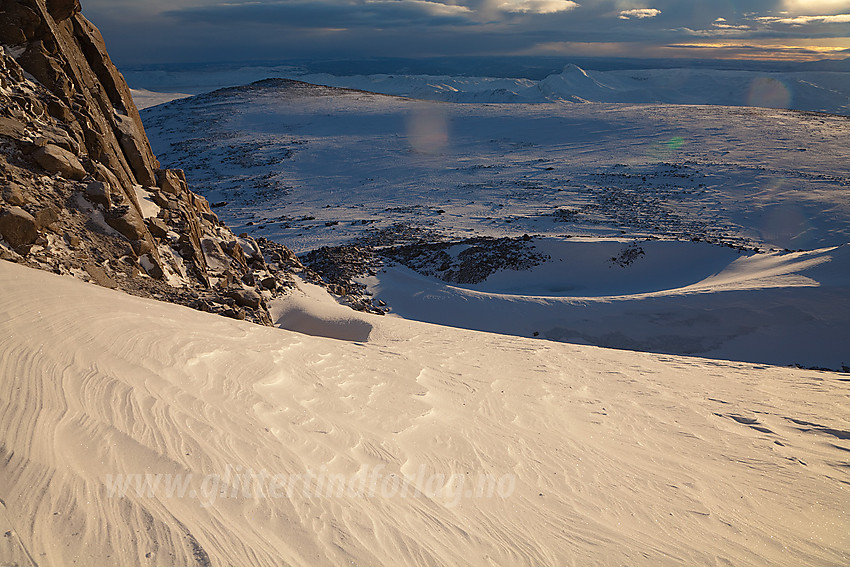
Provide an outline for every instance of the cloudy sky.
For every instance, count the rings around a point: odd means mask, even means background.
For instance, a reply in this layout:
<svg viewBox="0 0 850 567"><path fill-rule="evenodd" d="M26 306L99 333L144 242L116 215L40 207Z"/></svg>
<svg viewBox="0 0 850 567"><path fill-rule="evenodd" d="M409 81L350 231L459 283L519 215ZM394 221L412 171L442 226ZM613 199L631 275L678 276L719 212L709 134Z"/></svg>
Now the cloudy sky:
<svg viewBox="0 0 850 567"><path fill-rule="evenodd" d="M326 58L526 55L602 56L648 58L686 57L697 58L801 60L850 57L850 0L591 0L144 0L82 0L84 14L102 30L114 60L123 65L163 62L202 62Z"/></svg>

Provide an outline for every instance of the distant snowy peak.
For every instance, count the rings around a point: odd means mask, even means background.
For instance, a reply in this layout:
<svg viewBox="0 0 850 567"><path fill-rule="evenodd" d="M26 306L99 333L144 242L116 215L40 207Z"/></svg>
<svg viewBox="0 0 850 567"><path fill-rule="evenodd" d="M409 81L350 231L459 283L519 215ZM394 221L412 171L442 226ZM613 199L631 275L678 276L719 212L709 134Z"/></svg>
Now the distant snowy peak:
<svg viewBox="0 0 850 567"><path fill-rule="evenodd" d="M586 71L580 67L574 64L570 63L563 68L562 75L574 74L578 74L582 75L586 77L588 76Z"/></svg>
<svg viewBox="0 0 850 567"><path fill-rule="evenodd" d="M545 99L555 101L561 100L575 102L597 101L602 102L613 102L612 98L616 99L618 91L616 87L602 82L594 78L583 69L573 64L568 64L561 73L548 76L537 84L536 88Z"/></svg>

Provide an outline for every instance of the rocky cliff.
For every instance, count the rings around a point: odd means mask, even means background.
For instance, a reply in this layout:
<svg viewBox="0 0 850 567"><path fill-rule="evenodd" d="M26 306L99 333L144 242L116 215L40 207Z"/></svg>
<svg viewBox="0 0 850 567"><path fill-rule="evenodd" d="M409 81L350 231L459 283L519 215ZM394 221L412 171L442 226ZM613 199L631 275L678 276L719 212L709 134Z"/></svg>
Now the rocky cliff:
<svg viewBox="0 0 850 567"><path fill-rule="evenodd" d="M161 169L153 153L126 83L110 59L99 31L81 15L78 0L0 0L0 241L0 258L144 295L270 325L266 302L292 284L292 273L301 271L313 277L286 247L234 235L211 210L206 199L190 191L182 171Z"/></svg>

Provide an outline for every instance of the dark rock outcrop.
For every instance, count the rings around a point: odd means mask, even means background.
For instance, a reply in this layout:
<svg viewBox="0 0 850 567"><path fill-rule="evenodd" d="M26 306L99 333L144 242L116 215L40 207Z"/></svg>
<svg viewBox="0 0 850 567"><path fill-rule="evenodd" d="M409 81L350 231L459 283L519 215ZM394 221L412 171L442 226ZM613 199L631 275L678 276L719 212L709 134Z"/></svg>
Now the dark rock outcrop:
<svg viewBox="0 0 850 567"><path fill-rule="evenodd" d="M0 258L82 278L139 295L154 297L269 325L266 302L292 285L292 274L300 271L317 280L284 246L263 246L248 237L239 238L219 222L205 198L191 192L182 171L161 169L152 151L125 80L111 62L99 31L81 15L79 0L0 0Z"/></svg>
<svg viewBox="0 0 850 567"><path fill-rule="evenodd" d="M19 207L11 207L0 214L0 236L16 250L18 250L24 246L33 244L39 235L38 226L35 217Z"/></svg>
<svg viewBox="0 0 850 567"><path fill-rule="evenodd" d="M82 180L87 174L85 169L75 155L68 151L58 146L51 144L40 148L33 153L32 157L42 168L51 173L56 173L73 180Z"/></svg>

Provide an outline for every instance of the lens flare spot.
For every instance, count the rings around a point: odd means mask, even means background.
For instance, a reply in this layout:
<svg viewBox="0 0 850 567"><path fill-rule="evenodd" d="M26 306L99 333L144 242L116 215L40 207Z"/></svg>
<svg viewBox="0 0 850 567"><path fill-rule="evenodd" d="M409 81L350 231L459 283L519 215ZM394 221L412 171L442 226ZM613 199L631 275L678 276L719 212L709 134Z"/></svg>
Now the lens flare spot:
<svg viewBox="0 0 850 567"><path fill-rule="evenodd" d="M764 211L761 220L761 231L763 239L772 244L789 248L798 248L808 246L806 235L810 228L810 223L803 209L794 205L786 204L771 207Z"/></svg>
<svg viewBox="0 0 850 567"><path fill-rule="evenodd" d="M683 137L675 137L670 140L667 143L668 148L673 151L680 149L684 145L685 141Z"/></svg>
<svg viewBox="0 0 850 567"><path fill-rule="evenodd" d="M429 105L415 106L407 120L407 134L410 145L414 152L432 155L441 153L447 145L449 140L449 127L447 115L439 105Z"/></svg>
<svg viewBox="0 0 850 567"><path fill-rule="evenodd" d="M668 140L655 142L650 148L648 152L648 157L652 159L663 160L669 159L686 144L686 139L680 136L676 136Z"/></svg>
<svg viewBox="0 0 850 567"><path fill-rule="evenodd" d="M748 106L772 108L789 108L792 96L788 87L780 81L774 78L766 77L760 77L753 80L748 91L747 102Z"/></svg>

